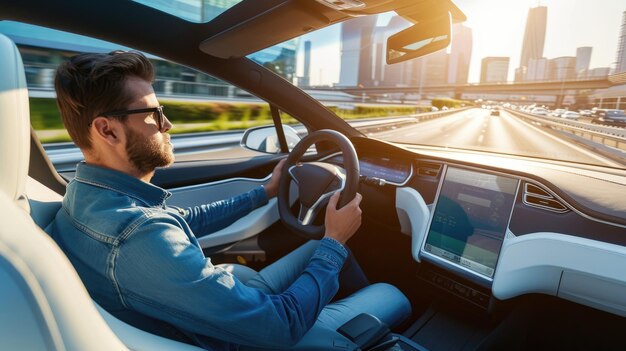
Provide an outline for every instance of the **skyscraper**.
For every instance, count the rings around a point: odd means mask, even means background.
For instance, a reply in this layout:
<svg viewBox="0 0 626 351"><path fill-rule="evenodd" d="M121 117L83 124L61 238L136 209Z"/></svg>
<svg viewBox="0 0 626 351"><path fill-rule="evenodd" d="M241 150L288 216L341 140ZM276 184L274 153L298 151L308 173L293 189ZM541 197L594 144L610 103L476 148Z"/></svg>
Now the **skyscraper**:
<svg viewBox="0 0 626 351"><path fill-rule="evenodd" d="M372 74L372 48L373 32L376 25L377 16L365 16L347 21L341 24L341 57L339 86L357 86L360 84L364 86L370 86Z"/></svg>
<svg viewBox="0 0 626 351"><path fill-rule="evenodd" d="M582 72L588 71L592 52L592 47L578 47L576 53L576 75L578 75Z"/></svg>
<svg viewBox="0 0 626 351"><path fill-rule="evenodd" d="M469 67L472 50L472 29L461 24L455 24L452 28L452 33L451 52L449 57L447 79L447 83L452 84L465 84L468 80Z"/></svg>
<svg viewBox="0 0 626 351"><path fill-rule="evenodd" d="M520 68L528 66L530 59L539 59L543 57L547 19L547 7L543 6L539 6L534 8L530 8L528 14L523 43L520 62ZM521 79L525 81L525 76L523 73ZM524 72L523 68L520 72Z"/></svg>
<svg viewBox="0 0 626 351"><path fill-rule="evenodd" d="M301 86L309 86L310 84L310 72L311 50L311 42L312 41L308 40L304 42L304 60L303 75L298 81L298 85Z"/></svg>
<svg viewBox="0 0 626 351"><path fill-rule="evenodd" d="M480 83L494 83L505 82L507 81L509 64L509 57L484 57L481 62L481 74Z"/></svg>
<svg viewBox="0 0 626 351"><path fill-rule="evenodd" d="M618 41L617 55L616 60L616 66L615 73L619 73L626 72L626 11L623 12L620 34Z"/></svg>

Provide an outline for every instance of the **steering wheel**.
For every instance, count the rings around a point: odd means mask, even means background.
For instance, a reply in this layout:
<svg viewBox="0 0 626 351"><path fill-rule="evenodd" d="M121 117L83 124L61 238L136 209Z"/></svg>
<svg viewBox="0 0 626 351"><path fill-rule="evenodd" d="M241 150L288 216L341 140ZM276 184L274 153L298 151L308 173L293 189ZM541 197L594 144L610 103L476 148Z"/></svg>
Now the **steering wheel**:
<svg viewBox="0 0 626 351"><path fill-rule="evenodd" d="M279 213L282 222L291 230L307 239L321 239L325 231L324 225L316 225L312 224L321 209L327 204L330 197L337 191L342 191L338 205L338 209L351 201L356 195L360 175L358 159L354 147L348 138L337 131L325 129L311 133L299 142L291 152L283 167L277 196ZM298 162L311 145L321 141L329 141L339 146L343 155L345 169L325 162L314 162L302 163ZM291 179L298 185L300 208L297 218L290 210L289 194Z"/></svg>

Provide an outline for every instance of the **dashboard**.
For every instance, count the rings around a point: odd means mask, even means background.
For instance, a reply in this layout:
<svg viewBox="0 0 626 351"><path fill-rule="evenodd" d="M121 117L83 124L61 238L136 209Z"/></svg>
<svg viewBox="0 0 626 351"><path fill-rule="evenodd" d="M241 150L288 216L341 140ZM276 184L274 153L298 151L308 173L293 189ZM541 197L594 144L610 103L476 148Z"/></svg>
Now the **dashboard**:
<svg viewBox="0 0 626 351"><path fill-rule="evenodd" d="M437 268L421 278L486 309L492 297L503 300L530 293L549 294L626 317L626 268L626 202L622 199L626 191L626 171L513 157L444 150L406 149L370 139L354 142L360 160L361 178L377 178L385 181L374 183L383 188L391 188L401 232L411 237L411 253L417 265L425 264ZM341 164L341 156L333 155L327 162Z"/></svg>
<svg viewBox="0 0 626 351"><path fill-rule="evenodd" d="M384 183L394 185L404 185L412 175L413 169L412 163L408 162L402 162L398 160L387 157L376 157L364 156L359 158L359 163L361 176L368 177L372 179L382 180ZM343 165L343 155L334 155L325 160L331 164Z"/></svg>

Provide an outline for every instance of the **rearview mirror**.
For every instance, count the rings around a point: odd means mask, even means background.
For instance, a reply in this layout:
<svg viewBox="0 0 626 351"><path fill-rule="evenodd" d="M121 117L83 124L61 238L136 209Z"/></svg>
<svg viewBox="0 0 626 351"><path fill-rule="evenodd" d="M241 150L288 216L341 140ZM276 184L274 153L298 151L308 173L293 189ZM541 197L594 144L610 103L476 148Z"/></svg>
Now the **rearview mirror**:
<svg viewBox="0 0 626 351"><path fill-rule="evenodd" d="M393 64L426 55L445 48L451 43L451 16L448 11L444 15L436 17L427 21L420 22L400 32L389 37L387 41L387 53L386 58L387 64Z"/></svg>

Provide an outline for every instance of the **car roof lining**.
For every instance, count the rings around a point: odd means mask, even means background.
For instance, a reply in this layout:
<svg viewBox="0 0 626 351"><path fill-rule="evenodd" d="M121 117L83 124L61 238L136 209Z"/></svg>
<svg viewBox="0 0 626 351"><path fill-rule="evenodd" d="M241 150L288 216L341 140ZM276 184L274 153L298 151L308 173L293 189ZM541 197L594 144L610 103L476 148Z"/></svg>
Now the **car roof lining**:
<svg viewBox="0 0 626 351"><path fill-rule="evenodd" d="M426 20L434 15L449 11L455 21L464 21L467 17L449 0L362 0L364 7L354 10L346 10L340 11L321 4L317 1L305 0L281 0L265 1L247 0L239 3L221 14L210 22L211 26L207 34L207 38L199 44L202 51L213 56L223 58L234 58L243 57L263 49L345 20L355 17L377 14L391 11L395 11L409 21L415 23ZM276 23L280 23L280 30L276 30Z"/></svg>

